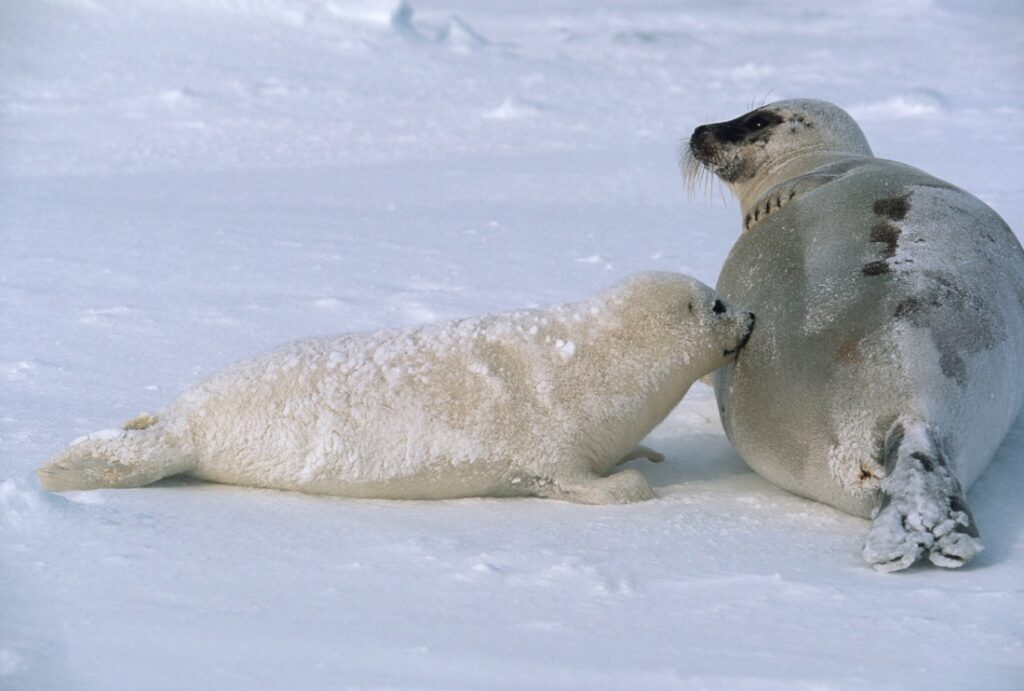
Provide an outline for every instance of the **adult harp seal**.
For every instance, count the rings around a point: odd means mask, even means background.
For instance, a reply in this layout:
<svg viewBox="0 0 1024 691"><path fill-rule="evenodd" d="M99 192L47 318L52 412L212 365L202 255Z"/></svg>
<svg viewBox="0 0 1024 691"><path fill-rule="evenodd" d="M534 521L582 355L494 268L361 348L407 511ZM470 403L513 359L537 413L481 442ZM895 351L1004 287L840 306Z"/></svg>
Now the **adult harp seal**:
<svg viewBox="0 0 1024 691"><path fill-rule="evenodd" d="M869 563L884 572L906 568L924 556L941 567L959 567L982 549L978 531L963 494L988 464L1024 401L1024 251L1008 225L990 208L969 193L906 164L875 158L857 123L838 106L818 100L787 100L764 106L733 120L699 126L690 138L687 155L690 176L710 170L728 185L741 203L744 231L725 262L717 287L723 298L743 305L758 315L758 326L741 356L716 374L715 388L724 427L740 456L758 473L789 491L874 519L862 554Z"/></svg>

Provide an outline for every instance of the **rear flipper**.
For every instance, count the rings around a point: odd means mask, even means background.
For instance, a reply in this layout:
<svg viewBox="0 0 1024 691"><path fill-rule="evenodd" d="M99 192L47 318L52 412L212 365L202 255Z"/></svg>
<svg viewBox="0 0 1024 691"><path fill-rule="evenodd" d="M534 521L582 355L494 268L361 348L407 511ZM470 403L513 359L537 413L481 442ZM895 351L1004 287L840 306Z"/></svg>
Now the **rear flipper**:
<svg viewBox="0 0 1024 691"><path fill-rule="evenodd" d="M885 446L886 477L881 481L882 501L874 516L863 552L864 559L879 571L894 571L907 568L926 555L932 563L942 567L955 568L963 565L983 549L975 522L964 498L963 489L928 426L921 421L899 421L888 431Z"/></svg>
<svg viewBox="0 0 1024 691"><path fill-rule="evenodd" d="M133 421L121 430L109 430L95 433L76 441L69 447L49 460L37 473L42 486L49 491L80 490L104 488L129 488L149 484L165 477L190 470L194 464L194 456L169 443L161 425L150 424L129 428Z"/></svg>
<svg viewBox="0 0 1024 691"><path fill-rule="evenodd" d="M655 463L662 463L665 459L664 455L645 446L638 445L615 464L620 465L632 460L641 459L646 459Z"/></svg>

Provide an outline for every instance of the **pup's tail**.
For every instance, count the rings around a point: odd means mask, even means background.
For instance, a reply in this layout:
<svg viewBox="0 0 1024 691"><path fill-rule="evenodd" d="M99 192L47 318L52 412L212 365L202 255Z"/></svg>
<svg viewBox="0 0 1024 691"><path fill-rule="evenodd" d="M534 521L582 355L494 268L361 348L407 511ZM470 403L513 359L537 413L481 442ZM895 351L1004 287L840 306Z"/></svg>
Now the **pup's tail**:
<svg viewBox="0 0 1024 691"><path fill-rule="evenodd" d="M36 472L43 487L51 491L78 490L105 488L130 488L149 484L162 478L192 469L195 461L194 455L169 442L163 426L155 417L144 414L125 423L122 429L97 432L75 441L65 450L53 457Z"/></svg>

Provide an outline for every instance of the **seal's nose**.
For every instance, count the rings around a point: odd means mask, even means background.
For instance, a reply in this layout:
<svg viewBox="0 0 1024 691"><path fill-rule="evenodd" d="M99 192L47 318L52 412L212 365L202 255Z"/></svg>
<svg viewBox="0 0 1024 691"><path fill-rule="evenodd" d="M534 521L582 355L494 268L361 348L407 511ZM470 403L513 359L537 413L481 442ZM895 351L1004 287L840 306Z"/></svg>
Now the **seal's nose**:
<svg viewBox="0 0 1024 691"><path fill-rule="evenodd" d="M700 161L705 162L710 158L715 147L715 137L710 125L701 125L694 130L689 141L689 148L693 155Z"/></svg>
<svg viewBox="0 0 1024 691"><path fill-rule="evenodd" d="M739 344L737 349L742 350L748 342L753 332L756 321L756 317L754 313L747 313L748 319L748 328L746 333Z"/></svg>

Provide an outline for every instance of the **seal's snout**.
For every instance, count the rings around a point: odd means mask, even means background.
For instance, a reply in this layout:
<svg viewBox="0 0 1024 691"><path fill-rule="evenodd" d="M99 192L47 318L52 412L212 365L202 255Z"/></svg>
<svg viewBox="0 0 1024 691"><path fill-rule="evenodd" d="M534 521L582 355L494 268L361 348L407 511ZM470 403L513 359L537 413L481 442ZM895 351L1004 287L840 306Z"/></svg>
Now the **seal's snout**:
<svg viewBox="0 0 1024 691"><path fill-rule="evenodd" d="M737 350L742 350L748 342L753 332L756 321L756 314L749 312L747 314L747 327L745 335L742 338L738 345Z"/></svg>
<svg viewBox="0 0 1024 691"><path fill-rule="evenodd" d="M706 163L711 160L714 156L717 145L713 130L710 125L701 125L696 128L690 138L689 143L689 149L692 156L702 163Z"/></svg>
<svg viewBox="0 0 1024 691"><path fill-rule="evenodd" d="M737 355L747 344L753 332L756 320L755 314L749 312L743 313L734 313L738 323L742 323L744 327L742 335L737 343L735 348L728 349L722 352L724 356ZM742 314L742 322L739 322Z"/></svg>

